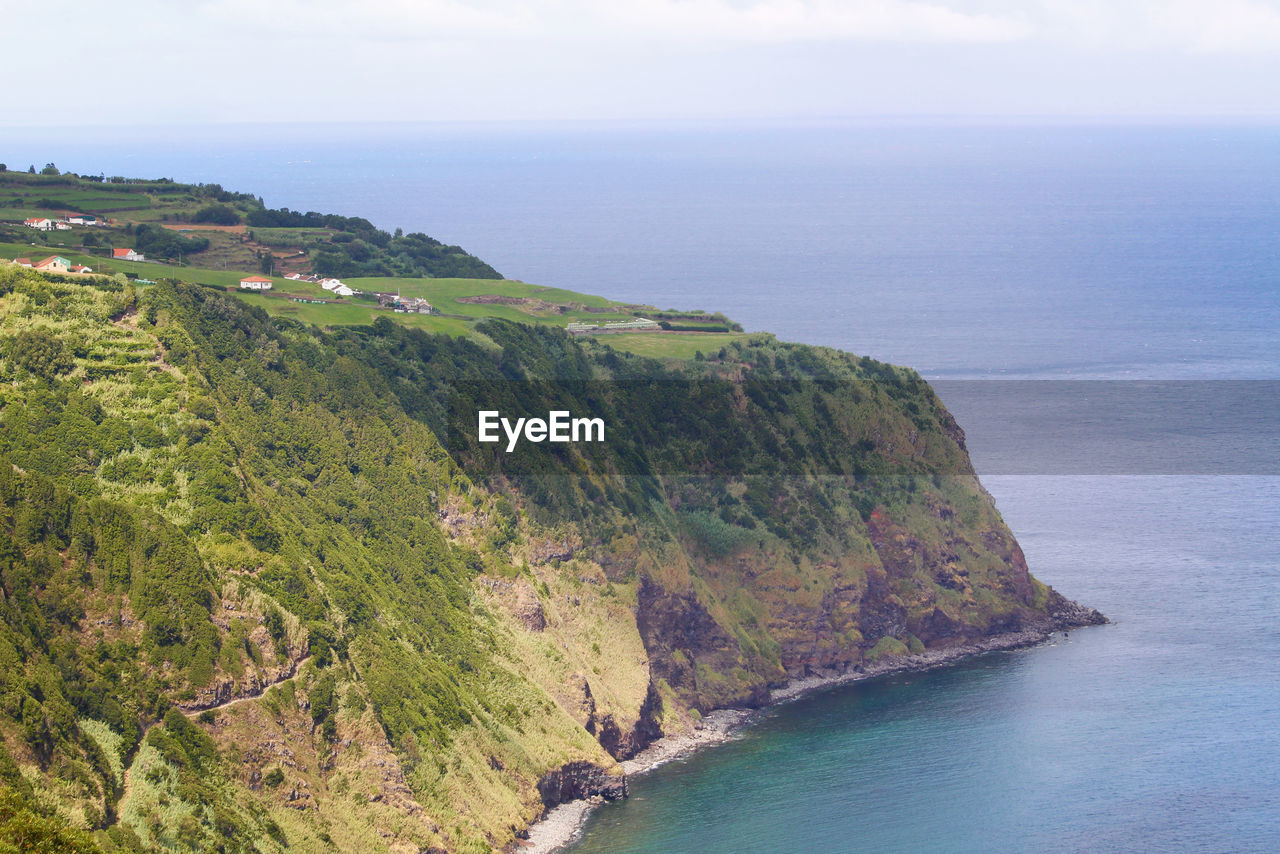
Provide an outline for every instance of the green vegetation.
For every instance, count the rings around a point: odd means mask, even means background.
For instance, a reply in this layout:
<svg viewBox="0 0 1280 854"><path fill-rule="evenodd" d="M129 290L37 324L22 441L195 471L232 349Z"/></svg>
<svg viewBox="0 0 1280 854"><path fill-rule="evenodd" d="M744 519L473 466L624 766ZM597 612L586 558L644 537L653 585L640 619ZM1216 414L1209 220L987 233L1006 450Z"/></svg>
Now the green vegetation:
<svg viewBox="0 0 1280 854"><path fill-rule="evenodd" d="M753 704L786 678L955 643L1040 620L1061 598L1035 580L970 468L954 422L918 374L863 358L738 331L570 336L567 321L629 319L642 308L509 280L414 276L352 280L352 285L429 299L443 314L397 314L358 298L323 304L290 301L326 295L319 287L276 277L272 294L229 293L244 271L111 262L108 276L51 276L0 264L0 848L134 852L502 849L542 808L536 782L571 760L611 767L662 730L678 731L715 706ZM476 441L465 420L481 407L528 414L559 408L606 418L609 441L599 445L521 447L509 455ZM95 193L210 219L265 210L251 197L163 182L111 183L50 174L16 182L42 193ZM306 229L304 241L354 233L358 223L289 213L257 218L274 242ZM671 326L735 329L718 314L653 312ZM148 240L196 239L153 229L154 217L132 226ZM0 253L39 254L21 243L0 245ZM98 256L70 248L59 253L77 261Z"/></svg>
<svg viewBox="0 0 1280 854"><path fill-rule="evenodd" d="M0 241L39 241L42 245L67 247L90 238L98 245L132 246L155 260L179 261L209 267L225 265L244 270L286 269L334 277L378 276L502 278L493 268L461 249L420 233L388 233L362 218L267 209L260 199L249 194L229 192L216 184L183 185L167 179L145 181L61 173L51 164L39 174L0 171ZM67 232L36 232L19 225L24 219L36 216L58 218L67 213L95 214L107 225L77 228ZM232 232L210 231L184 238L178 233L182 225L232 227ZM256 242L252 228L271 229L275 240ZM278 257L273 250L286 245L300 250ZM297 231L293 241L281 241L283 231Z"/></svg>
<svg viewBox="0 0 1280 854"><path fill-rule="evenodd" d="M692 333L668 334L642 333L613 333L598 339L610 348L652 358L688 360L693 359L700 353L704 356L716 356L722 348L732 343L746 340L748 336L742 333L730 334Z"/></svg>

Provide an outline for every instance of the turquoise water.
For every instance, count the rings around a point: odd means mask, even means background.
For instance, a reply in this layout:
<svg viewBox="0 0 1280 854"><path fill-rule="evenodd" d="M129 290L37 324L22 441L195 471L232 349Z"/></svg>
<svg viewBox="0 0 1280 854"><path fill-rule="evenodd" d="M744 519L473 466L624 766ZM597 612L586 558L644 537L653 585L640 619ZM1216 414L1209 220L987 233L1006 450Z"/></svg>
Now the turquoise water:
<svg viewBox="0 0 1280 854"><path fill-rule="evenodd" d="M281 128L248 137L238 129L57 135L0 129L0 161L207 181L262 193L269 204L358 215L462 244L512 277L666 306L721 309L751 327L915 366L932 378L1223 380L1280 378L1280 127L918 127L854 126L607 130L602 129L402 127ZM1222 420L1262 431L1275 408L1274 386L1260 386L1237 401L1206 393L1223 418L1154 405L1146 419L1086 412L1094 448L1107 457L1104 477L1089 459L1048 473L984 477L1038 577L1112 617L1113 625L1074 632L1049 646L983 658L959 667L837 689L768 711L741 739L633 781L631 799L596 811L576 852L1043 851L1277 851L1280 841L1280 488L1274 453L1260 466L1257 446L1198 475L1194 458L1229 441ZM1018 471L1022 455L1057 441L1050 418L995 417L978 396L952 402L980 471ZM1157 467L1149 466L1153 436L1181 438L1156 449Z"/></svg>
<svg viewBox="0 0 1280 854"><path fill-rule="evenodd" d="M766 712L740 739L631 781L631 799L595 812L575 853L845 851L1274 851L1280 839L1280 779L1275 735L1280 726L1273 652L1277 646L1276 520L1280 494L1276 478L1078 477L1039 478L1009 476L988 481L1038 574L1108 612L1115 624L1058 636L1049 646L984 656L959 666L834 689Z"/></svg>

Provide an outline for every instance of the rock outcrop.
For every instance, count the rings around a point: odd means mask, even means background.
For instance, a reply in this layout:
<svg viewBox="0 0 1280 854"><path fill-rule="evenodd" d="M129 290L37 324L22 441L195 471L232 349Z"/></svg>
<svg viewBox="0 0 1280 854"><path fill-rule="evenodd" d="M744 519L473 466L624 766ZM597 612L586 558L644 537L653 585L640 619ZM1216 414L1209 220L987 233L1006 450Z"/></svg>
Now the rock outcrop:
<svg viewBox="0 0 1280 854"><path fill-rule="evenodd" d="M611 772L585 760L568 763L543 775L536 785L543 804L548 809L570 801L599 796L606 800L617 800L627 796L627 786L625 774Z"/></svg>

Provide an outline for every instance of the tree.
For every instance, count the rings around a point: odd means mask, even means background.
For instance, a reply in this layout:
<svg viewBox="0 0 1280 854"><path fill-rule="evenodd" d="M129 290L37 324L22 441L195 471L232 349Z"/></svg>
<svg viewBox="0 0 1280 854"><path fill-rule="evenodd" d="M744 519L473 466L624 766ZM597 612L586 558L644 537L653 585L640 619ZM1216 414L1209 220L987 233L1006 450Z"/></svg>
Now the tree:
<svg viewBox="0 0 1280 854"><path fill-rule="evenodd" d="M3 786L0 790L0 854L23 852L71 854L89 854L101 851L88 833L70 826L57 816L24 798L12 789Z"/></svg>
<svg viewBox="0 0 1280 854"><path fill-rule="evenodd" d="M59 170L53 162L48 163L41 169L40 174L45 175L57 176L61 174Z"/></svg>
<svg viewBox="0 0 1280 854"><path fill-rule="evenodd" d="M35 174L36 172L34 165L30 165L28 170L27 170L29 174Z"/></svg>
<svg viewBox="0 0 1280 854"><path fill-rule="evenodd" d="M74 362L61 340L48 332L43 330L21 331L10 344L11 352L10 357L19 365L33 374L49 379L71 370L74 366Z"/></svg>
<svg viewBox="0 0 1280 854"><path fill-rule="evenodd" d="M240 215L236 210L226 204L213 204L202 208L194 215L193 221L199 223L209 223L221 225L235 225L240 223Z"/></svg>

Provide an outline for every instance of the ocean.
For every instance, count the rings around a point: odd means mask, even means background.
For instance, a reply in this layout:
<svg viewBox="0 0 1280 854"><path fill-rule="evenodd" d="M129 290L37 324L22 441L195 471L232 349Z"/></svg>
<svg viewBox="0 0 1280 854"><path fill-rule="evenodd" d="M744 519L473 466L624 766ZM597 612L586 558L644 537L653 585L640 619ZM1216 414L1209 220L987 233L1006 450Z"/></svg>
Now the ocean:
<svg viewBox="0 0 1280 854"><path fill-rule="evenodd" d="M913 366L933 381L966 430L973 459L1038 577L1114 621L1029 650L984 656L952 668L835 688L767 711L738 739L633 780L631 799L596 810L573 852L1280 851L1280 514L1280 127L1007 125L870 122L683 126L307 126L105 130L73 134L0 128L0 161L212 183L261 193L269 205L349 214L460 244L511 277L665 307L720 309L752 329Z"/></svg>

